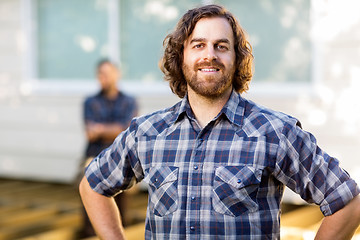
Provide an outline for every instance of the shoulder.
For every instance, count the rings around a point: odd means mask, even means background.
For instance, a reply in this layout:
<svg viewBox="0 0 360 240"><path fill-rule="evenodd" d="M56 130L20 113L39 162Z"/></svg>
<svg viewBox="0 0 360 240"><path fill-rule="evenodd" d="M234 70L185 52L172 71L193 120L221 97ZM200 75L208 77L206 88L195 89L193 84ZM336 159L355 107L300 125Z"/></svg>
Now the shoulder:
<svg viewBox="0 0 360 240"><path fill-rule="evenodd" d="M120 91L118 95L118 99L120 99L125 100L123 99L130 101L135 101L135 97L121 91Z"/></svg>
<svg viewBox="0 0 360 240"><path fill-rule="evenodd" d="M137 102L135 97L127 94L123 92L119 92L117 99L118 102L127 103L125 104L132 105L137 105Z"/></svg>
<svg viewBox="0 0 360 240"><path fill-rule="evenodd" d="M175 123L179 114L179 110L180 102L173 106L168 108L163 109L144 115L137 117L133 119L130 126L130 130L137 132L137 135L157 135L167 130L171 126Z"/></svg>
<svg viewBox="0 0 360 240"><path fill-rule="evenodd" d="M265 133L274 132L278 134L283 131L284 128L301 127L300 121L294 117L279 111L278 111L265 107L250 100L244 99L245 103L245 109L244 116L243 127L246 132L251 135L256 134L261 134Z"/></svg>
<svg viewBox="0 0 360 240"><path fill-rule="evenodd" d="M100 101L100 100L102 97L99 91L98 93L88 96L85 98L84 103L86 105L96 102Z"/></svg>

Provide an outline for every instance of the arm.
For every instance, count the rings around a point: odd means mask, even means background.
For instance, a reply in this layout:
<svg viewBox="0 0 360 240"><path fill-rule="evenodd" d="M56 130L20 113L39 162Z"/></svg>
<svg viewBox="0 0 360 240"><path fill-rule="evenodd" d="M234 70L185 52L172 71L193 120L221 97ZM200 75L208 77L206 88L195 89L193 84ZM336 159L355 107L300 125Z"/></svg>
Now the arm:
<svg viewBox="0 0 360 240"><path fill-rule="evenodd" d="M124 230L121 221L119 211L113 198L110 198L97 193L90 186L85 176L81 182L79 188L80 193L83 204L92 223L100 239L107 240L122 240L126 239L124 234Z"/></svg>
<svg viewBox="0 0 360 240"><path fill-rule="evenodd" d="M324 239L333 239L331 240L339 239L343 240L344 239L351 239L355 231L360 223L360 195L358 195L343 208L336 212L332 215L325 217L319 229L315 239L319 240Z"/></svg>
<svg viewBox="0 0 360 240"><path fill-rule="evenodd" d="M138 111L138 107L135 99L131 98L126 98L122 105L116 107L117 111L121 111L113 122L106 123L104 119L98 117L101 106L101 104L99 108L99 104L95 104L98 100L92 98L88 98L84 103L84 108L83 116L85 124L85 128L87 137L90 142L93 142L100 139L104 141L109 143L113 142L116 137L129 126L130 121L137 115Z"/></svg>
<svg viewBox="0 0 360 240"><path fill-rule="evenodd" d="M112 142L118 135L119 134L127 128L121 124L117 123L99 123L89 122L87 123L86 124L86 134L89 141L92 142L100 138L106 142Z"/></svg>

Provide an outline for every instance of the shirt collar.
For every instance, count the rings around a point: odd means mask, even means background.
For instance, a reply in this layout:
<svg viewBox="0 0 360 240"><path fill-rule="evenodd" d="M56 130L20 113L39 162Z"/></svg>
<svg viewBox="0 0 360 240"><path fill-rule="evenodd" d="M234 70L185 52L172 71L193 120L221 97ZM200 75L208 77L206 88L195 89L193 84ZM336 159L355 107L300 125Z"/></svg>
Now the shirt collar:
<svg viewBox="0 0 360 240"><path fill-rule="evenodd" d="M241 95L234 90L233 90L228 101L224 106L217 117L215 118L219 118L221 115L225 115L226 117L230 122L239 126L243 125L242 124L243 119L245 110L245 102ZM185 114L191 119L195 119L195 117L192 111L188 100L188 96L186 95L182 100L178 109L175 119L175 121L179 121Z"/></svg>
<svg viewBox="0 0 360 240"><path fill-rule="evenodd" d="M221 114L225 115L230 122L239 126L243 125L242 124L243 119L245 110L245 102L244 100L239 93L234 90L233 90L228 101L224 106L219 115L220 116Z"/></svg>
<svg viewBox="0 0 360 240"><path fill-rule="evenodd" d="M179 121L185 114L191 119L195 119L195 117L193 113L188 100L188 96L186 94L185 96L180 103L180 105L177 112L176 117L176 121Z"/></svg>

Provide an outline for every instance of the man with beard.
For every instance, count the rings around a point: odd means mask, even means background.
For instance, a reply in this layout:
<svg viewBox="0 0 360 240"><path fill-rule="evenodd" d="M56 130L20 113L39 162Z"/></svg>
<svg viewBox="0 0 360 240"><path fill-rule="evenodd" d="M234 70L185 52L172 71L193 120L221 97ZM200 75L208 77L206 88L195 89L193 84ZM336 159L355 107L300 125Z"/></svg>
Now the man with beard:
<svg viewBox="0 0 360 240"><path fill-rule="evenodd" d="M320 205L325 218L317 234L317 239L350 239L360 221L360 207L359 188L346 172L339 167L339 162L322 151L311 134L302 130L298 120L292 117L260 106L241 97L240 93L246 91L252 76L252 50L241 27L231 13L218 5L208 5L190 10L181 18L174 32L168 35L164 42L165 52L160 66L172 90L183 100L174 106L133 120L128 129L118 137L110 148L95 158L88 168L80 186L82 199L99 235L104 239L124 239L124 233L111 197L131 186L133 182L143 180L149 184L149 202L145 230L145 239L280 239L280 202L286 185L306 200Z"/></svg>
<svg viewBox="0 0 360 240"><path fill-rule="evenodd" d="M118 89L118 83L120 76L120 72L114 63L107 59L102 59L97 66L97 79L101 88L100 92L93 96L86 98L84 105L84 118L86 134L88 142L85 155L85 162L82 164L86 166L89 162L87 160L91 160L99 154L103 150L110 146L116 137L118 135L129 126L131 119L137 115L137 104L134 98L125 94ZM126 205L127 198L125 193L116 196L115 200L120 210L123 224L126 225ZM83 229L79 232L80 237L85 237L94 236L95 233L84 211L84 220Z"/></svg>

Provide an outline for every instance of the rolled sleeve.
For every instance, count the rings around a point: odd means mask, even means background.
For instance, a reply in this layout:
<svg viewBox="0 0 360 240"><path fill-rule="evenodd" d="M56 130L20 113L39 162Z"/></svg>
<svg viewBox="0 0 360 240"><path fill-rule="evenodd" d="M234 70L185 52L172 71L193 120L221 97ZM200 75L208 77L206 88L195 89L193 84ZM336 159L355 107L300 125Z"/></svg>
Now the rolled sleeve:
<svg viewBox="0 0 360 240"><path fill-rule="evenodd" d="M350 178L338 186L335 190L328 194L322 203L320 204L320 208L324 216L328 216L333 214L344 207L344 206L348 203L356 196L360 193L360 190L357 184L353 179Z"/></svg>
<svg viewBox="0 0 360 240"><path fill-rule="evenodd" d="M95 158L92 161L85 170L85 175L92 189L98 193L109 197L113 196L124 190L130 188L134 181L132 180L136 177L136 181L140 181L143 177L143 172L141 169L141 164L139 164L133 147L128 147L134 145L133 138L129 134L129 129L128 129L117 137L113 144L108 148L103 151Z"/></svg>
<svg viewBox="0 0 360 240"><path fill-rule="evenodd" d="M341 168L338 160L330 156L319 148L314 137L310 133L306 132L294 125L288 125L284 127L280 141L277 156L276 174L278 179L295 192L299 194L305 201L319 205L324 216L331 215L342 208L356 196L359 194L359 188L356 183L349 175L346 171Z"/></svg>
<svg viewBox="0 0 360 240"><path fill-rule="evenodd" d="M102 168L99 164L99 157L97 157L89 164L85 171L85 175L88 181L91 188L96 192L105 196L110 197L116 194L115 193L115 192L111 190L111 186L109 182L107 182L100 170Z"/></svg>

